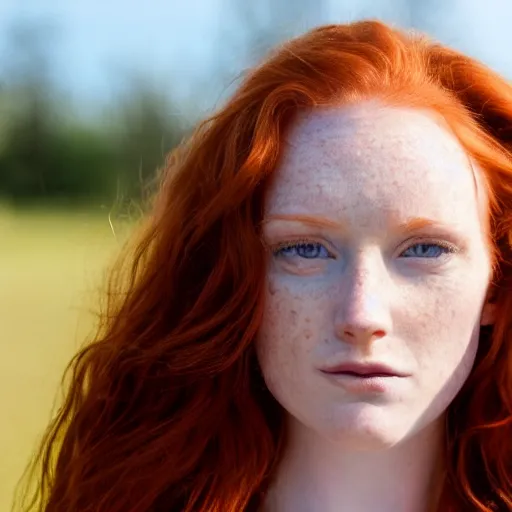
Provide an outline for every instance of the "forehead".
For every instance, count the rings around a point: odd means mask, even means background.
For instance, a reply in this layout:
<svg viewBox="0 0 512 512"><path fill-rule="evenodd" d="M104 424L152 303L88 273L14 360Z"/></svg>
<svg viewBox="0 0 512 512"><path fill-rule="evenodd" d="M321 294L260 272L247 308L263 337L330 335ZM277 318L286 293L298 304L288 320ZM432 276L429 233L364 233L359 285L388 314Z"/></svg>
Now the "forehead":
<svg viewBox="0 0 512 512"><path fill-rule="evenodd" d="M429 215L440 220L466 221L473 218L478 209L474 172L467 155L458 141L435 115L420 110L383 106L373 102L356 106L314 110L301 115L288 135L282 161L267 198L267 209L271 212L288 213L315 212L337 217L353 212L362 222L365 216L378 216L384 221L383 213L389 212L400 217Z"/></svg>

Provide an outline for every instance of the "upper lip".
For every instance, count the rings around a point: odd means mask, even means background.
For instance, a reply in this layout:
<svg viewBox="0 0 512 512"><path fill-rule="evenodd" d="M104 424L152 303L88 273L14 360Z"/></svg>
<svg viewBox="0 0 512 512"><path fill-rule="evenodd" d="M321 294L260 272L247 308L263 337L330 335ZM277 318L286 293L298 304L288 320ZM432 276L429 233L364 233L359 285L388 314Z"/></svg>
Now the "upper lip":
<svg viewBox="0 0 512 512"><path fill-rule="evenodd" d="M398 371L387 365L382 363L364 362L346 362L326 367L321 369L322 372L331 374L338 373L349 373L364 376L391 376L404 377L408 374Z"/></svg>

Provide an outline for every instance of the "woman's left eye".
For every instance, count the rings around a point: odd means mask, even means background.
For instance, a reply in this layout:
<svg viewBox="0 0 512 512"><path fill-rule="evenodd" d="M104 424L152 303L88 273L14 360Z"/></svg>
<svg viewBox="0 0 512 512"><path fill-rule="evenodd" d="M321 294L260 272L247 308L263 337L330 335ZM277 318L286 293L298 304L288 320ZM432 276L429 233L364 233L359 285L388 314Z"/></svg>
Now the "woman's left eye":
<svg viewBox="0 0 512 512"><path fill-rule="evenodd" d="M307 241L307 242L288 243L280 246L272 252L276 255L274 256L286 258L297 257L305 259L328 259L333 257L329 250L325 246L320 243Z"/></svg>
<svg viewBox="0 0 512 512"><path fill-rule="evenodd" d="M401 256L405 257L414 258L439 258L444 254L451 253L455 252L454 248L450 247L450 246L437 243L418 243L411 246L402 252Z"/></svg>

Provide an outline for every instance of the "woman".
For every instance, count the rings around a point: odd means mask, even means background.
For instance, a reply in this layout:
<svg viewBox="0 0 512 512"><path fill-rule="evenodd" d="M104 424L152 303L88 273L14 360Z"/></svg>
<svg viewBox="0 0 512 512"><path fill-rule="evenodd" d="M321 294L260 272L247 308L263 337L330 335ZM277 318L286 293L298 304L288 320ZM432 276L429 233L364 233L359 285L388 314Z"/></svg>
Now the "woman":
<svg viewBox="0 0 512 512"><path fill-rule="evenodd" d="M125 270L116 271L98 339L75 357L67 401L49 429L38 459L43 471L36 498L46 512L247 511L512 511L512 87L503 79L473 59L417 36L408 35L376 21L321 27L285 44L250 74L227 105L197 131L171 158L153 210Z"/></svg>

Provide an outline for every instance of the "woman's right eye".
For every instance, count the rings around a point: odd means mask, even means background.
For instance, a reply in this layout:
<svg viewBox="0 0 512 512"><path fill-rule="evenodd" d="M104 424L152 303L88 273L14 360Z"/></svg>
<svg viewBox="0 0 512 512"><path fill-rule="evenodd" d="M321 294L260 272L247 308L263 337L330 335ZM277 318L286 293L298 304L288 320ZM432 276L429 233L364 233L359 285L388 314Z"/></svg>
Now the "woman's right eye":
<svg viewBox="0 0 512 512"><path fill-rule="evenodd" d="M321 243L309 241L302 242L290 242L279 245L273 252L275 257L288 259L297 257L304 259L333 259L334 255Z"/></svg>

